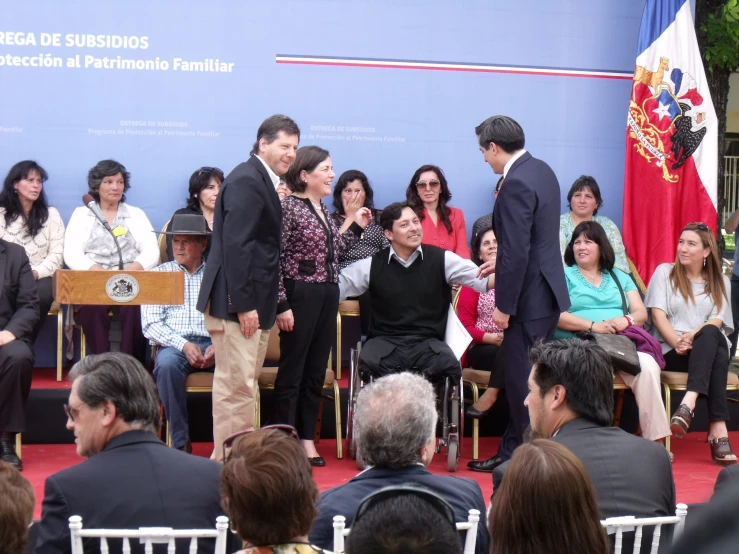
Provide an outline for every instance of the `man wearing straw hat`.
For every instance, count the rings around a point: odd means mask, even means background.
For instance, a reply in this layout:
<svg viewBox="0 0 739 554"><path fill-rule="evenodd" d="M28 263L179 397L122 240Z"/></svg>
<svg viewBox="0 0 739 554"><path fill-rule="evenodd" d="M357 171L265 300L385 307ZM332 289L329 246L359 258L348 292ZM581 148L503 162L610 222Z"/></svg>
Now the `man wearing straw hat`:
<svg viewBox="0 0 739 554"><path fill-rule="evenodd" d="M158 266L152 271L183 271L185 276L185 297L183 305L148 305L141 308L143 333L152 345L158 346L155 362L154 375L169 427L173 447L190 453L192 449L188 434L188 421L185 384L188 374L197 371L214 371L215 355L210 336L205 325L204 315L196 309L205 266L204 252L206 248L209 231L204 216L195 214L175 214L168 230L162 234L173 235L172 248L174 259Z"/></svg>

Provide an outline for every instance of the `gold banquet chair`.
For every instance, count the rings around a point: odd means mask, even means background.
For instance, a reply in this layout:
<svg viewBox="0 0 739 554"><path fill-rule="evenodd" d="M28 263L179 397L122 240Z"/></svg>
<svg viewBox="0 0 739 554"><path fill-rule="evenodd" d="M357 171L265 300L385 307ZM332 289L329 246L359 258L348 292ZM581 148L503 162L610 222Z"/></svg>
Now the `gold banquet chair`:
<svg viewBox="0 0 739 554"><path fill-rule="evenodd" d="M358 300L344 300L339 302L339 306L337 314L337 328L336 351L336 378L341 380L341 358L342 336L342 317L360 317L360 306ZM329 361L329 366L331 365Z"/></svg>
<svg viewBox="0 0 739 554"><path fill-rule="evenodd" d="M671 419L671 391L687 391L688 376L688 372L678 372L663 370L660 375L664 393L666 413L668 421ZM729 370L726 391L739 391L739 376ZM665 445L668 452L670 451L670 436L667 436Z"/></svg>
<svg viewBox="0 0 739 554"><path fill-rule="evenodd" d="M333 397L324 393L323 397L333 400L335 409L336 443L336 451L338 460L343 458L343 451L341 427L341 407L339 386L330 367L331 361L330 356L324 382L323 390L333 390ZM259 428L261 424L261 399L260 390L273 390L278 370L277 366L262 368L258 380L258 388L256 398L255 428ZM275 325L270 333L265 361L278 363L280 358L279 328ZM317 422L315 436L316 442L320 437L320 433L323 405L323 399L319 409L319 416Z"/></svg>

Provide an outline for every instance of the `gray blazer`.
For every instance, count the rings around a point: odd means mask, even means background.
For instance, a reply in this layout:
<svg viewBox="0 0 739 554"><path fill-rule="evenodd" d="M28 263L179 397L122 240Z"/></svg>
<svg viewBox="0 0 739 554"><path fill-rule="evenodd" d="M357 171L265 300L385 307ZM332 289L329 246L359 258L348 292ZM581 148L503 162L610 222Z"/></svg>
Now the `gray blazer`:
<svg viewBox="0 0 739 554"><path fill-rule="evenodd" d="M674 482L668 452L659 444L630 434L617 427L603 427L584 419L575 419L562 426L552 440L566 446L582 461L594 484L597 493L601 519L618 516L653 517L674 515L676 504ZM494 489L497 490L503 478L507 462L493 470Z"/></svg>

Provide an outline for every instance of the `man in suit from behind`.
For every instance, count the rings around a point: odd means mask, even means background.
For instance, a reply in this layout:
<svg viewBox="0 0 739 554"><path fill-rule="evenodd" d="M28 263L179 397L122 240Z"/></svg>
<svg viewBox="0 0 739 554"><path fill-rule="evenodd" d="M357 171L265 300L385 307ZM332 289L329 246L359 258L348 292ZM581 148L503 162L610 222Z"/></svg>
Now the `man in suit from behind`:
<svg viewBox="0 0 739 554"><path fill-rule="evenodd" d="M594 484L597 494L601 519L620 516L651 517L672 516L675 512L675 492L671 465L668 454L662 445L627 433L619 428L611 426L613 415L613 377L610 359L604 350L593 343L577 339L568 339L535 345L531 350L530 357L533 364L528 381L529 392L525 404L530 414L532 438L549 438L566 446L582 461ZM496 468L493 473L494 492L502 482L507 462Z"/></svg>
<svg viewBox="0 0 739 554"><path fill-rule="evenodd" d="M293 120L283 115L272 115L260 125L250 159L236 167L225 179L216 201L211 250L207 262L196 309L204 312L206 328L211 335L216 361L213 386L214 458L221 462L223 441L233 433L254 427L255 398L258 375L265 357L270 330L275 322L278 299L279 261L282 222L281 205L276 189L295 158L300 136L299 128Z"/></svg>
<svg viewBox="0 0 739 554"><path fill-rule="evenodd" d="M529 370L528 351L535 341L552 339L560 313L570 306L562 263L557 253L561 198L558 181L552 169L544 162L533 157L524 149L525 137L520 125L508 116L492 116L475 128L483 158L497 174L502 174L493 214L493 226L498 245L495 273L496 306L493 318L499 328L504 329L504 338L497 363L503 363L510 419L497 454L487 460L468 462L468 468L477 471L490 471L511 457L513 450L523 442L523 434L529 422L523 401L527 393L526 383ZM482 267L483 275L491 268Z"/></svg>
<svg viewBox="0 0 739 554"><path fill-rule="evenodd" d="M433 458L438 417L433 386L421 376L406 372L381 377L362 388L357 400L354 421L355 442L357 449L357 459L364 462L367 468L348 482L322 493L318 502L318 515L309 534L310 543L328 550L333 547L333 516L340 515L346 516L346 526L351 527L354 514L365 497L385 487L409 483L422 486L441 496L452 506L457 522L467 522L469 509L476 509L485 515L485 505L479 485L471 479L430 473L427 468ZM478 527L475 554L488 554L488 536L486 525L482 524Z"/></svg>
<svg viewBox="0 0 739 554"><path fill-rule="evenodd" d="M171 527L175 529L215 528L216 518L222 514L219 491L220 464L167 447L156 435L160 420L159 398L153 378L135 358L123 353L107 353L85 357L73 367L69 375L72 387L66 408L68 429L74 432L78 455L88 459L79 464L47 477L35 553L40 554L71 553L68 519L73 515L81 515L84 528L133 529L141 527ZM85 542L85 552L99 552L99 540L91 539ZM204 552L213 552L214 541L200 541ZM132 552L143 552L143 546L131 540ZM112 552L120 551L120 541L110 541ZM187 552L188 541L178 545L177 552Z"/></svg>
<svg viewBox="0 0 739 554"><path fill-rule="evenodd" d="M26 252L23 247L0 239L0 461L9 463L19 470L24 467L15 450L15 442L16 434L25 430L25 406L31 386L34 357L32 346L32 332L38 321L38 296L35 282Z"/></svg>

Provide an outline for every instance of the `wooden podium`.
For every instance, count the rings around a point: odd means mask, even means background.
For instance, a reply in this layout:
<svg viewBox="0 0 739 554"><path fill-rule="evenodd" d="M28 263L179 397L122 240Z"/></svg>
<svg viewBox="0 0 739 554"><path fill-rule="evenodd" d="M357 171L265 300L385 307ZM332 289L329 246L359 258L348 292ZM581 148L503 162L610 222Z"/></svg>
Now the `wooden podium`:
<svg viewBox="0 0 739 554"><path fill-rule="evenodd" d="M121 332L118 307L126 305L180 305L184 303L184 272L100 270L77 271L69 270L58 270L54 273L53 280L56 301L60 304L75 305L104 305L111 306L112 320L109 334L110 338L111 351L120 351Z"/></svg>

